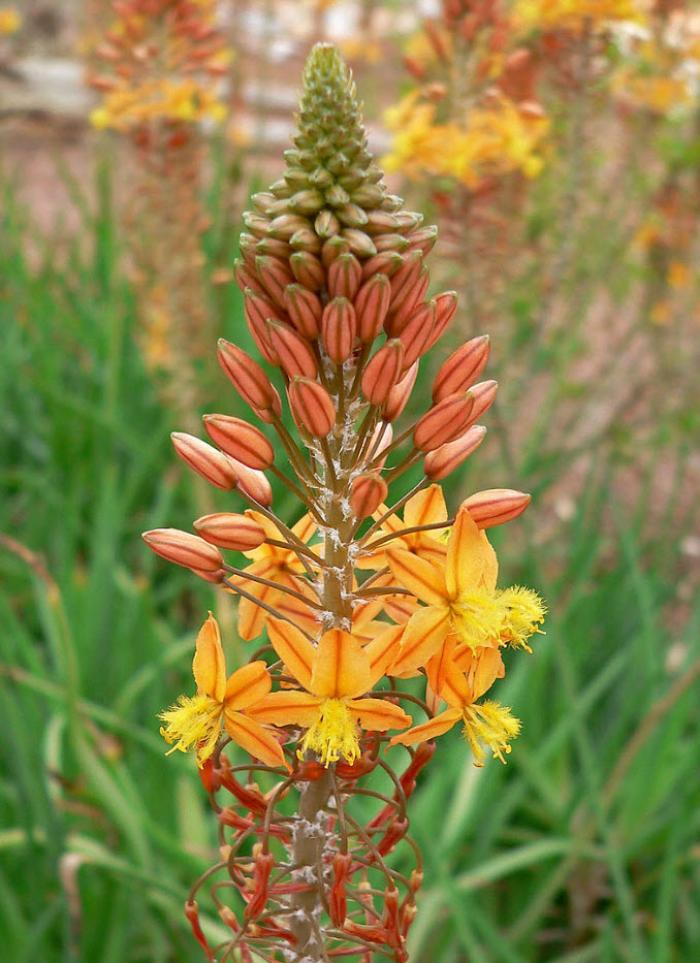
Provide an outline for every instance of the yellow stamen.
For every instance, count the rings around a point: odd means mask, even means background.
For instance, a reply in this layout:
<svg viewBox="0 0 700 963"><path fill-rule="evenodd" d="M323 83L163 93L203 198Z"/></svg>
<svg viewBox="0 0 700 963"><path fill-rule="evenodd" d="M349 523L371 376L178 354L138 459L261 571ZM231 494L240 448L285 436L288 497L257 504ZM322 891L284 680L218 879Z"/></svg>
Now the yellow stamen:
<svg viewBox="0 0 700 963"><path fill-rule="evenodd" d="M458 597L451 605L452 621L455 633L459 639L473 649L484 646L498 644L502 631L504 619L504 607L496 594L476 589Z"/></svg>
<svg viewBox="0 0 700 963"><path fill-rule="evenodd" d="M526 640L535 632L543 634L538 627L544 620L546 612L546 606L542 599L532 590L518 586L514 586L499 592L499 600L504 609L504 622L501 634L501 640L508 643L512 646L523 648L528 652L532 651Z"/></svg>
<svg viewBox="0 0 700 963"><path fill-rule="evenodd" d="M300 745L299 756L303 758L304 753L308 750L315 751L324 767L343 759L351 764L360 756L360 750L357 726L351 715L345 702L340 699L326 699L321 705L318 719L307 731Z"/></svg>
<svg viewBox="0 0 700 963"><path fill-rule="evenodd" d="M182 695L178 700L177 704L160 713L159 717L165 724L159 731L168 744L174 744L167 754L177 751L187 752L195 746L197 764L201 767L213 752L220 734L220 723L222 712L222 705L211 697L204 695L190 697Z"/></svg>
<svg viewBox="0 0 700 963"><path fill-rule="evenodd" d="M510 709L492 701L488 701L481 704L475 704L465 707L463 712L464 734L471 748L474 758L474 766L483 767L485 756L484 746L490 748L494 757L505 763L504 755L511 751L510 741L520 733L520 721L511 714Z"/></svg>

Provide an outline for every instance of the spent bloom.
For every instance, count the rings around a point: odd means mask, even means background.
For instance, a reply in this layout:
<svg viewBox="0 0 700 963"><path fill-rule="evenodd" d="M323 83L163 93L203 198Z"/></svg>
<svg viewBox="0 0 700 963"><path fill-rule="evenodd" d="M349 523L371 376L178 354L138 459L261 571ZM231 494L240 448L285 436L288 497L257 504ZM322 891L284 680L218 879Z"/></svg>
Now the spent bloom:
<svg viewBox="0 0 700 963"><path fill-rule="evenodd" d="M144 535L153 551L238 598L238 633L251 647L250 661L226 678L217 628L210 617L197 644L194 669L197 691L163 713L163 735L176 749L195 751L203 783L213 798L227 791L234 804L215 804L226 855L227 892L240 896L238 912L217 898L218 913L233 934L227 947L249 962L256 947L299 963L375 951L402 963L422 876L420 857L408 839L408 800L435 750L434 740L460 721L475 765L482 766L489 753L503 762L520 725L508 708L485 696L505 673L504 654L526 649L544 619L544 604L529 588L497 588L497 559L485 532L516 517L529 505L529 495L506 488L473 492L451 516L439 482L458 469L482 444L487 430L478 423L495 400L497 382L480 379L488 359L488 338L473 338L453 351L440 366L428 392L419 386L421 360L445 334L458 308L455 292L430 293L427 262L437 232L389 192L367 146L352 78L334 46L317 45L307 61L296 136L282 177L251 199L234 274L244 296L244 316L260 359L228 341L219 342L219 360L226 377L251 413L251 420L218 413L203 417L210 443L186 433L173 433L173 445L186 466L234 501L233 509L197 518L193 532L159 528ZM404 873L388 868L384 857L403 844L415 868ZM195 937L212 957L193 898L185 907ZM364 787L364 778L376 770L391 777L387 796ZM297 507L290 519L281 518L279 484ZM227 738L246 751L244 764L231 765ZM370 820L354 803L360 795L378 805ZM408 492L391 496L392 484L413 471ZM412 391L422 411L402 425ZM404 771L394 772L401 751L409 755ZM192 891L212 878L209 870Z"/></svg>

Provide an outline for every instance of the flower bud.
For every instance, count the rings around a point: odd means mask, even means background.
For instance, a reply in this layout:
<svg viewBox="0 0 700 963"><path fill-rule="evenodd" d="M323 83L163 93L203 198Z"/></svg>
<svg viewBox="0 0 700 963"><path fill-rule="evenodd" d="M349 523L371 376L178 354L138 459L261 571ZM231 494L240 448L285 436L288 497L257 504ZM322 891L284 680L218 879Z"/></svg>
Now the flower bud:
<svg viewBox="0 0 700 963"><path fill-rule="evenodd" d="M398 383L402 372L404 349L402 343L397 339L393 339L386 342L376 353L368 363L363 374L361 384L364 395L372 405L384 405L393 387Z"/></svg>
<svg viewBox="0 0 700 963"><path fill-rule="evenodd" d="M325 437L331 430L335 423L336 413L332 399L326 389L316 382L305 378L297 377L290 382L288 393L290 406L296 422L315 437Z"/></svg>
<svg viewBox="0 0 700 963"><path fill-rule="evenodd" d="M271 444L258 428L236 417L220 414L206 414L203 419L207 432L214 442L227 454L250 468L262 470L270 467L274 460L274 451Z"/></svg>
<svg viewBox="0 0 700 963"><path fill-rule="evenodd" d="M368 279L379 272L391 278L401 268L403 261L402 255L395 251L385 251L379 253L364 263L363 268L363 279Z"/></svg>
<svg viewBox="0 0 700 963"><path fill-rule="evenodd" d="M399 382L390 391L384 408L382 416L385 421L392 422L396 420L402 413L409 399L415 383L418 371L419 364L416 360L411 366Z"/></svg>
<svg viewBox="0 0 700 963"><path fill-rule="evenodd" d="M244 311L249 328L259 350L268 363L278 365L280 360L271 345L268 332L266 328L266 319L275 317L278 312L277 308L265 297L248 288L245 292Z"/></svg>
<svg viewBox="0 0 700 963"><path fill-rule="evenodd" d="M427 226L412 232L406 236L410 249L419 249L425 256L431 251L437 241L438 231L437 226Z"/></svg>
<svg viewBox="0 0 700 963"><path fill-rule="evenodd" d="M363 519L373 514L386 498L388 491L387 482L376 472L367 472L355 477L351 485L349 497L351 506L356 518Z"/></svg>
<svg viewBox="0 0 700 963"><path fill-rule="evenodd" d="M456 312L458 302L456 293L452 291L441 293L433 299L436 306L436 312L434 328L426 346L425 351L430 351L435 344L440 340Z"/></svg>
<svg viewBox="0 0 700 963"><path fill-rule="evenodd" d="M377 249L371 237L363 230L351 227L346 227L341 231L341 236L348 244L351 253L362 258L367 258L376 255Z"/></svg>
<svg viewBox="0 0 700 963"><path fill-rule="evenodd" d="M354 304L357 320L357 333L360 340L366 343L372 342L378 335L384 323L390 303L391 291L391 284L386 274L375 274L359 288Z"/></svg>
<svg viewBox="0 0 700 963"><path fill-rule="evenodd" d="M266 255L256 257L256 271L264 289L273 302L281 308L284 308L284 292L287 285L293 280L286 260Z"/></svg>
<svg viewBox="0 0 700 963"><path fill-rule="evenodd" d="M168 528L148 531L142 534L142 538L155 553L169 561L185 567L208 572L215 572L222 568L224 561L218 549L211 545L203 539L195 535L176 529Z"/></svg>
<svg viewBox="0 0 700 963"><path fill-rule="evenodd" d="M321 260L324 268L328 271L333 263L342 255L350 255L348 242L339 236L335 236L326 240L323 245L321 253Z"/></svg>
<svg viewBox="0 0 700 963"><path fill-rule="evenodd" d="M321 302L317 295L300 284L296 283L287 286L284 297L286 309L292 322L303 337L310 339L316 338L319 332L322 313L322 307Z"/></svg>
<svg viewBox="0 0 700 963"><path fill-rule="evenodd" d="M508 489L492 489L478 492L470 496L462 502L460 508L466 508L478 527L484 529L503 524L516 518L523 513L531 501L531 496L526 493Z"/></svg>
<svg viewBox="0 0 700 963"><path fill-rule="evenodd" d="M215 584L221 584L226 577L226 569L220 569L216 571L209 571L195 568L191 568L190 571L198 577L205 581Z"/></svg>
<svg viewBox="0 0 700 963"><path fill-rule="evenodd" d="M414 288L419 279L423 264L422 251L413 251L406 255L400 268L391 279L391 289L392 295L391 299L390 316L403 304L406 297Z"/></svg>
<svg viewBox="0 0 700 963"><path fill-rule="evenodd" d="M397 336L406 325L417 307L422 301L427 291L429 283L429 272L424 266L416 279L402 287L396 296L392 296L392 301L385 328L390 336Z"/></svg>
<svg viewBox="0 0 700 963"><path fill-rule="evenodd" d="M242 290L250 289L264 296L263 288L256 274L240 259L236 259L234 263L234 275L239 288Z"/></svg>
<svg viewBox="0 0 700 963"><path fill-rule="evenodd" d="M192 435L181 432L172 432L171 438L176 451L180 458L190 467L208 482L221 489L229 491L235 488L238 480L236 472L227 455L198 438Z"/></svg>
<svg viewBox="0 0 700 963"><path fill-rule="evenodd" d="M417 423L414 433L414 445L420 450L426 452L433 451L437 448L454 440L468 427L474 403L469 392L449 396L440 402L421 417Z"/></svg>
<svg viewBox="0 0 700 963"><path fill-rule="evenodd" d="M289 240L297 231L310 228L310 223L306 218L294 214L288 213L279 215L267 224L267 232L270 237L283 240Z"/></svg>
<svg viewBox="0 0 700 963"><path fill-rule="evenodd" d="M325 285L325 273L321 264L317 257L307 251L299 251L290 256L289 262L292 272L296 281L311 291L318 291Z"/></svg>
<svg viewBox="0 0 700 963"><path fill-rule="evenodd" d="M479 425L473 425L460 437L426 454L424 461L424 467L425 475L432 481L438 481L448 476L460 465L480 446L486 434L486 428Z"/></svg>
<svg viewBox="0 0 700 963"><path fill-rule="evenodd" d="M236 390L246 403L252 407L263 411L271 409L276 410L279 405L279 398L269 379L259 364L241 349L224 339L218 339L218 356L221 366Z"/></svg>
<svg viewBox="0 0 700 963"><path fill-rule="evenodd" d="M406 370L425 353L427 343L433 331L435 320L435 307L434 303L420 305L415 309L398 336L404 346L403 370Z"/></svg>
<svg viewBox="0 0 700 963"><path fill-rule="evenodd" d="M442 365L438 371L433 384L432 395L433 401L437 402L448 395L467 390L474 382L486 365L490 350L490 341L488 336L479 336L468 341L450 355Z"/></svg>
<svg viewBox="0 0 700 963"><path fill-rule="evenodd" d="M340 232L340 223L334 213L328 209L324 209L319 212L315 220L314 226L316 234L321 238L327 239L336 235Z"/></svg>
<svg viewBox="0 0 700 963"><path fill-rule="evenodd" d="M316 360L310 346L298 332L289 326L276 321L271 320L266 323L271 345L278 357L280 365L288 377L302 376L313 379L317 376L318 370Z"/></svg>
<svg viewBox="0 0 700 963"><path fill-rule="evenodd" d="M228 513L217 513L203 516L193 523L195 529L201 537L211 544L227 549L238 551L249 551L257 548L266 540L266 533L258 522L244 514Z"/></svg>
<svg viewBox="0 0 700 963"><path fill-rule="evenodd" d="M328 289L330 297L345 297L351 300L355 297L362 278L362 269L356 257L350 253L345 253L336 258L328 269Z"/></svg>
<svg viewBox="0 0 700 963"><path fill-rule="evenodd" d="M489 381L481 382L472 386L468 391L474 400L474 407L472 411L471 419L472 423L479 419L492 405L496 396L498 384L494 379Z"/></svg>
<svg viewBox="0 0 700 963"><path fill-rule="evenodd" d="M378 471L382 469L386 462L387 455L381 457L383 452L390 446L393 440L393 427L384 420L376 426L373 432L367 449L368 455L368 459Z"/></svg>
<svg viewBox="0 0 700 963"><path fill-rule="evenodd" d="M324 309L322 319L322 338L324 347L329 357L339 365L351 355L354 345L357 327L355 309L346 297L335 297Z"/></svg>

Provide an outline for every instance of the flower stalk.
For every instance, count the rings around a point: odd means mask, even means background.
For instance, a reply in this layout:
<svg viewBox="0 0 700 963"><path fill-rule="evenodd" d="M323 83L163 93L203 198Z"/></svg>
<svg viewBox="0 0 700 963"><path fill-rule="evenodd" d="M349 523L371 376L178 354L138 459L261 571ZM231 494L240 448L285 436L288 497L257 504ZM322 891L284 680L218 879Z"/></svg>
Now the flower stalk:
<svg viewBox="0 0 700 963"><path fill-rule="evenodd" d="M497 588L497 561L484 530L518 517L530 496L500 488L474 494L450 515L440 488L428 476L428 460L443 452L440 478L462 462L484 437L474 424L494 400L495 382L475 383L486 362L488 342L482 338L465 346L466 368L459 373L451 356L416 423L392 433L416 381L421 358L443 334L456 308L451 292L429 299L426 257L436 234L388 191L368 149L351 74L333 46L315 46L306 65L298 131L283 178L253 198L235 271L246 300L245 316L266 368L232 344L220 342L219 357L225 373L261 426L220 414L205 416L205 427L218 449L189 435L174 434L175 450L191 470L251 506L242 514L220 512L196 520L197 535L168 529L145 533L153 551L238 596L238 630L242 640L263 640L249 662L227 677L218 626L210 615L198 638L193 670L197 691L161 714L165 741L182 750L193 749L218 819L222 859L194 885L186 910L194 935L210 958L314 963L345 955L368 963L377 956L403 963L422 878L421 856L409 835L409 799L435 750L434 739L460 721L477 766L490 752L503 762L520 725L507 707L480 699L505 672L504 649L525 649L544 618L544 605L531 590ZM291 526L278 517L267 473L286 478L306 512ZM210 946L195 898L206 888L232 938L220 947ZM388 483L419 462L426 470L410 490L392 501ZM403 688L404 679L423 680L425 699ZM252 758L244 765L231 765L234 744ZM241 552L245 562L228 563L221 551ZM276 432L280 445L271 445L264 429ZM234 798L230 806L218 802L225 792Z"/></svg>

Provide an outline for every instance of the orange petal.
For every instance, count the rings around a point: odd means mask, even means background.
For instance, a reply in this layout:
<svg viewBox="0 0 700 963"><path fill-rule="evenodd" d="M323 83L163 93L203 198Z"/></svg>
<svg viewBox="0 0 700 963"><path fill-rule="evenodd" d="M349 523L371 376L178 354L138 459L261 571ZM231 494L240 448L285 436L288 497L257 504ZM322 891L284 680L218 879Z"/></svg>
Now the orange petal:
<svg viewBox="0 0 700 963"><path fill-rule="evenodd" d="M406 627L402 625L385 627L370 643L364 646L364 651L368 658L370 671L370 681L371 687L384 675L388 667L395 659L399 652L402 636Z"/></svg>
<svg viewBox="0 0 700 963"><path fill-rule="evenodd" d="M446 544L440 543L433 537L424 533L417 533L407 536L407 540L410 540L411 547L414 553L442 571L446 563L447 549Z"/></svg>
<svg viewBox="0 0 700 963"><path fill-rule="evenodd" d="M409 745L430 740L447 732L461 717L461 713L456 709L448 709L424 723L414 727L392 738L389 744L391 746L400 744Z"/></svg>
<svg viewBox="0 0 700 963"><path fill-rule="evenodd" d="M243 640L250 641L260 636L264 630L266 622L269 617L267 611L250 599L239 597L238 610L238 632ZM248 582L245 588L250 594L270 604L274 601L274 590L265 586Z"/></svg>
<svg viewBox="0 0 700 963"><path fill-rule="evenodd" d="M454 664L454 656L456 645L456 640L453 634L448 634L443 643L426 664L426 673L430 687L434 692L439 693L444 683L446 671Z"/></svg>
<svg viewBox="0 0 700 963"><path fill-rule="evenodd" d="M437 606L445 605L448 598L443 573L424 560L402 549L389 548L386 553L387 561L397 583L409 591L427 604Z"/></svg>
<svg viewBox="0 0 700 963"><path fill-rule="evenodd" d="M448 664L444 669L440 682L438 693L450 706L456 709L471 704L475 697L468 678L452 664Z"/></svg>
<svg viewBox="0 0 700 963"><path fill-rule="evenodd" d="M261 660L246 664L234 672L227 681L224 701L227 708L234 710L243 709L259 701L268 694L271 688L271 679L265 663Z"/></svg>
<svg viewBox="0 0 700 963"><path fill-rule="evenodd" d="M317 524L307 512L294 526L293 525L291 530L299 539L305 543L307 543L316 530Z"/></svg>
<svg viewBox="0 0 700 963"><path fill-rule="evenodd" d="M339 629L331 629L322 636L314 655L313 673L309 689L316 695L327 698L355 697L371 689L369 661L359 641L349 633Z"/></svg>
<svg viewBox="0 0 700 963"><path fill-rule="evenodd" d="M293 625L285 621L271 617L268 621L268 632L270 641L278 655L303 688L309 689L312 677L312 671L317 653L313 646L300 630Z"/></svg>
<svg viewBox="0 0 700 963"><path fill-rule="evenodd" d="M249 716L261 722L265 722L281 727L287 725L299 725L307 728L314 724L318 717L321 704L323 700L307 693L294 691L281 691L271 693L246 712Z"/></svg>
<svg viewBox="0 0 700 963"><path fill-rule="evenodd" d="M351 713L359 722L361 727L366 730L381 731L406 727L412 722L411 717L400 707L383 699L373 698L364 698L350 701L348 707Z"/></svg>
<svg viewBox="0 0 700 963"><path fill-rule="evenodd" d="M421 609L412 616L405 628L401 646L397 657L390 669L391 673L402 674L413 670L426 663L430 657L434 654L443 642L449 629L449 610L442 607L430 607Z"/></svg>
<svg viewBox="0 0 700 963"><path fill-rule="evenodd" d="M195 645L195 652L192 668L198 694L210 696L219 702L223 701L226 688L226 677L225 662L219 627L215 617L210 612L197 637Z"/></svg>
<svg viewBox="0 0 700 963"><path fill-rule="evenodd" d="M412 527L446 521L448 517L444 496L441 488L436 483L412 496L406 504L404 512L405 527Z"/></svg>
<svg viewBox="0 0 700 963"><path fill-rule="evenodd" d="M289 769L282 748L274 735L257 722L242 713L227 709L224 714L225 728L232 739L253 757L270 766L280 766Z"/></svg>
<svg viewBox="0 0 700 963"><path fill-rule="evenodd" d="M274 599L274 608L296 626L311 636L317 636L320 627L313 610L301 601L285 593L279 592Z"/></svg>
<svg viewBox="0 0 700 963"><path fill-rule="evenodd" d="M495 588L497 573L497 564L494 552L484 533L479 530L467 509L462 508L458 511L448 543L447 558L445 573L447 590L451 599L479 588L491 589Z"/></svg>
<svg viewBox="0 0 700 963"><path fill-rule="evenodd" d="M496 679L505 677L505 669L500 652L497 648L481 647L475 651L469 649L471 657L468 661L466 656L460 653L459 660L455 660L465 674L472 692L472 701L476 700L492 686Z"/></svg>

